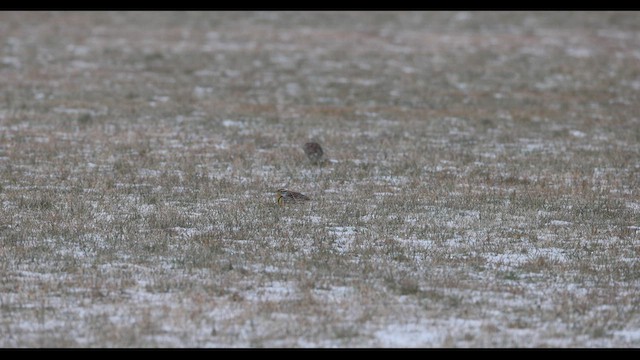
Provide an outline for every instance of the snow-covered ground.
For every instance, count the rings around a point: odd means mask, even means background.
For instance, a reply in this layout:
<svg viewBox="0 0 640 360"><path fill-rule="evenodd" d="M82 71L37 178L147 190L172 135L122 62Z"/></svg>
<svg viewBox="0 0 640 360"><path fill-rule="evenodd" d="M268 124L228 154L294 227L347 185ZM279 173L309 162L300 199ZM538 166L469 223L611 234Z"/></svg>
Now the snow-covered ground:
<svg viewBox="0 0 640 360"><path fill-rule="evenodd" d="M640 345L640 193L639 30L634 13L494 13L488 12L258 13L34 13L0 13L0 76L4 83L0 118L0 347L636 347ZM313 201L298 205L277 207L274 190L284 187L307 194ZM301 145L316 140L324 147L326 161L317 166L306 159Z"/></svg>

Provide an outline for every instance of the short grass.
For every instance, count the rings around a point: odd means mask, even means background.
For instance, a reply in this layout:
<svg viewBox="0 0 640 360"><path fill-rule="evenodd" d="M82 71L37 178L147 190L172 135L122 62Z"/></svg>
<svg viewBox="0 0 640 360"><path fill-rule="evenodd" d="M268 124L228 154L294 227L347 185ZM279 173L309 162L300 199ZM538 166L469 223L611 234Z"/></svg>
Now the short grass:
<svg viewBox="0 0 640 360"><path fill-rule="evenodd" d="M640 345L640 77L637 13L447 13L171 13L0 13L0 205L0 347L636 347ZM273 190L283 187L308 194L313 202L278 208ZM322 143L329 162L317 167L306 159L301 146L310 139Z"/></svg>

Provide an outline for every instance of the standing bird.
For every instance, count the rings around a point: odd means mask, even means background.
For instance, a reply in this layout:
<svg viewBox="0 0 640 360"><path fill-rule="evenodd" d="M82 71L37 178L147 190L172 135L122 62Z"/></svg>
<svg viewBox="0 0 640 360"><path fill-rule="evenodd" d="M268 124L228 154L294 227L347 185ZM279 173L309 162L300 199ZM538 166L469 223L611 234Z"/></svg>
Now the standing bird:
<svg viewBox="0 0 640 360"><path fill-rule="evenodd" d="M276 191L277 197L277 201L278 205L283 206L287 203L297 203L311 200L310 198L300 193L291 191L284 189L279 189Z"/></svg>
<svg viewBox="0 0 640 360"><path fill-rule="evenodd" d="M308 142L306 143L305 143L303 148L305 153L312 163L316 164L320 163L320 161L322 158L324 152L323 151L322 147L316 142Z"/></svg>

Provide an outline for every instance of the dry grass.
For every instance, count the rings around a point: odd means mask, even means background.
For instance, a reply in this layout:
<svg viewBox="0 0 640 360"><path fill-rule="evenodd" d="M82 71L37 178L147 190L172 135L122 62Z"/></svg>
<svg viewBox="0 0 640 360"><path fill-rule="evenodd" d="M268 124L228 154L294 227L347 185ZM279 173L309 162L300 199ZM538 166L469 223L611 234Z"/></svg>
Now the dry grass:
<svg viewBox="0 0 640 360"><path fill-rule="evenodd" d="M640 236L640 151L638 29L633 13L317 13L71 13L0 13L0 74L5 85L0 96L0 347L340 347L450 346L457 347L637 347L640 343ZM281 186L302 192L314 199L309 204L278 208L273 191ZM330 162L318 167L307 161L301 146L310 139L321 143Z"/></svg>

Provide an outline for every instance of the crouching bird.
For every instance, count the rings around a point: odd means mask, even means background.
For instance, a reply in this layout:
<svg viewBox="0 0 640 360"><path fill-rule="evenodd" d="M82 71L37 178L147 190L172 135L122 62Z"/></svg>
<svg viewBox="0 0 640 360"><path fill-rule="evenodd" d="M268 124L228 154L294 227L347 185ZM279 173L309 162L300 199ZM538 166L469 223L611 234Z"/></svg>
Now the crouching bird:
<svg viewBox="0 0 640 360"><path fill-rule="evenodd" d="M283 206L286 204L295 203L299 203L312 200L310 198L298 192L291 191L284 189L279 189L276 191L277 197L277 201L278 205Z"/></svg>
<svg viewBox="0 0 640 360"><path fill-rule="evenodd" d="M315 164L322 164L321 158L322 159L324 153L322 148L319 143L315 142L308 142L304 144L303 148L305 153L311 162Z"/></svg>

